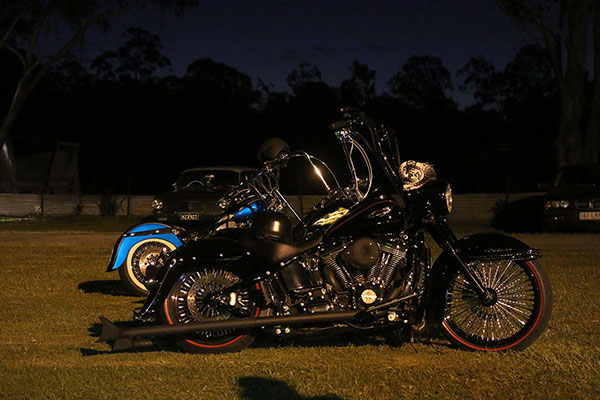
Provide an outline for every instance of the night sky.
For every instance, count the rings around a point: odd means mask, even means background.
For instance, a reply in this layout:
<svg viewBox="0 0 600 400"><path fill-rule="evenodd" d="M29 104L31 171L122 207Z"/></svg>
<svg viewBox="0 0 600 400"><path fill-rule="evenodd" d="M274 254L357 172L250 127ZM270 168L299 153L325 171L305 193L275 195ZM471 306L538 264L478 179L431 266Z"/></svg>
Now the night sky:
<svg viewBox="0 0 600 400"><path fill-rule="evenodd" d="M302 62L310 62L319 68L326 83L336 86L349 75L348 69L355 60L365 64L376 71L376 90L385 90L385 84L411 55L426 55L440 57L453 76L473 56L483 56L493 61L498 69L503 69L525 42L519 29L491 0L472 0L452 1L442 0L352 1L332 0L324 1L294 0L260 1L238 0L203 0L182 17L176 17L170 12L164 15L157 11L148 9L114 19L111 30L106 36L92 32L89 38L92 51L113 50L123 43L120 35L130 26L140 27L159 35L164 45L164 54L172 60L172 73L181 76L190 63L201 58L209 58L233 67L250 76L256 85L258 78L280 90L288 90L286 76Z"/></svg>

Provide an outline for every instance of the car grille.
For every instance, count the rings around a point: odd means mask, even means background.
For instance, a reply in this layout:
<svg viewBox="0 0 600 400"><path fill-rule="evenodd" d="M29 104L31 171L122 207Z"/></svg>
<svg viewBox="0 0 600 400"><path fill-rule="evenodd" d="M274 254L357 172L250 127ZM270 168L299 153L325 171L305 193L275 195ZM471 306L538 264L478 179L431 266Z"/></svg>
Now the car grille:
<svg viewBox="0 0 600 400"><path fill-rule="evenodd" d="M593 200L583 201L581 200L575 201L575 207L579 209L600 209L600 199L591 199Z"/></svg>

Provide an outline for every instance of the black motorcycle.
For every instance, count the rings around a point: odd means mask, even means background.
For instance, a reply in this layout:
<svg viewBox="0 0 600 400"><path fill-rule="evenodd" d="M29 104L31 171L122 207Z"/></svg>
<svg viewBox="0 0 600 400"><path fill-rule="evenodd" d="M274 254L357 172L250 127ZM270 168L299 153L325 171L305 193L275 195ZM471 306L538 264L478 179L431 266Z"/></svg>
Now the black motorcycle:
<svg viewBox="0 0 600 400"><path fill-rule="evenodd" d="M134 313L134 319L145 322L146 326L121 329L103 317L100 341L108 342L116 349L127 349L144 339L165 336L183 350L196 353L238 351L250 345L258 333L271 333L279 336L314 335L347 329L397 328L409 326L419 331L429 324L441 324L441 329L451 342L465 349L489 351L522 350L535 341L546 328L552 309L552 292L548 276L537 260L541 254L515 238L496 233L477 234L457 239L445 220L452 208L452 193L448 183L437 178L432 165L411 161L401 163L395 134L353 110L345 110L344 119L331 126L342 145L352 179L351 186L330 188L329 194L295 225L284 214L269 211L255 214L248 229L228 230L226 235L190 241L176 250L157 273L145 305ZM424 238L430 235L443 251L434 263ZM287 155L282 152L273 162L284 163ZM367 174L361 180L359 171Z"/></svg>

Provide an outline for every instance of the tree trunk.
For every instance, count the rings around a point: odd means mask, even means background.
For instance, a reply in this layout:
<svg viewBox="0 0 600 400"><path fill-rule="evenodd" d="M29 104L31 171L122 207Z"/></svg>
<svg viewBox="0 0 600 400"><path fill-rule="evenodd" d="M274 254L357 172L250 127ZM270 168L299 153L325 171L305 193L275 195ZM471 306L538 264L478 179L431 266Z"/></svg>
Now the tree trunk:
<svg viewBox="0 0 600 400"><path fill-rule="evenodd" d="M586 62L588 23L588 5L587 0L565 0L566 11L568 18L568 35L566 43L567 52L565 73L560 86L561 96L561 111L559 129L559 134L557 140L557 160L559 167L581 163L583 159L582 142L583 137L582 128L582 112L584 101L586 78Z"/></svg>
<svg viewBox="0 0 600 400"><path fill-rule="evenodd" d="M0 149L5 142L16 120L18 115L29 96L45 72L44 70L38 70L37 72L32 69L25 71L25 72L19 81L11 103L0 125Z"/></svg>
<svg viewBox="0 0 600 400"><path fill-rule="evenodd" d="M596 163L600 161L600 0L596 0L595 5L593 22L594 58L594 66L592 88L592 98L584 141L584 163Z"/></svg>
<svg viewBox="0 0 600 400"><path fill-rule="evenodd" d="M0 147L3 151L0 163L0 192L18 192L18 184L14 160L13 148L7 140L19 113L32 91L46 72L45 68L36 68L34 67L25 71L18 84L10 106L0 125Z"/></svg>
<svg viewBox="0 0 600 400"><path fill-rule="evenodd" d="M0 148L0 193L15 193L19 190L12 148L10 141L6 141Z"/></svg>

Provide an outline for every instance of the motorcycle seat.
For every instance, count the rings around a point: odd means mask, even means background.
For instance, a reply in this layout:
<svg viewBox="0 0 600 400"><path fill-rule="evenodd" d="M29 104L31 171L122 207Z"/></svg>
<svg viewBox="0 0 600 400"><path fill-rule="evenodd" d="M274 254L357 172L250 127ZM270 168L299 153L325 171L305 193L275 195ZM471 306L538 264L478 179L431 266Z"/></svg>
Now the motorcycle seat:
<svg viewBox="0 0 600 400"><path fill-rule="evenodd" d="M255 253L270 265L275 265L287 261L308 250L317 246L322 240L323 235L315 235L294 245L266 238L259 238L247 232L240 237L239 242L248 249Z"/></svg>

